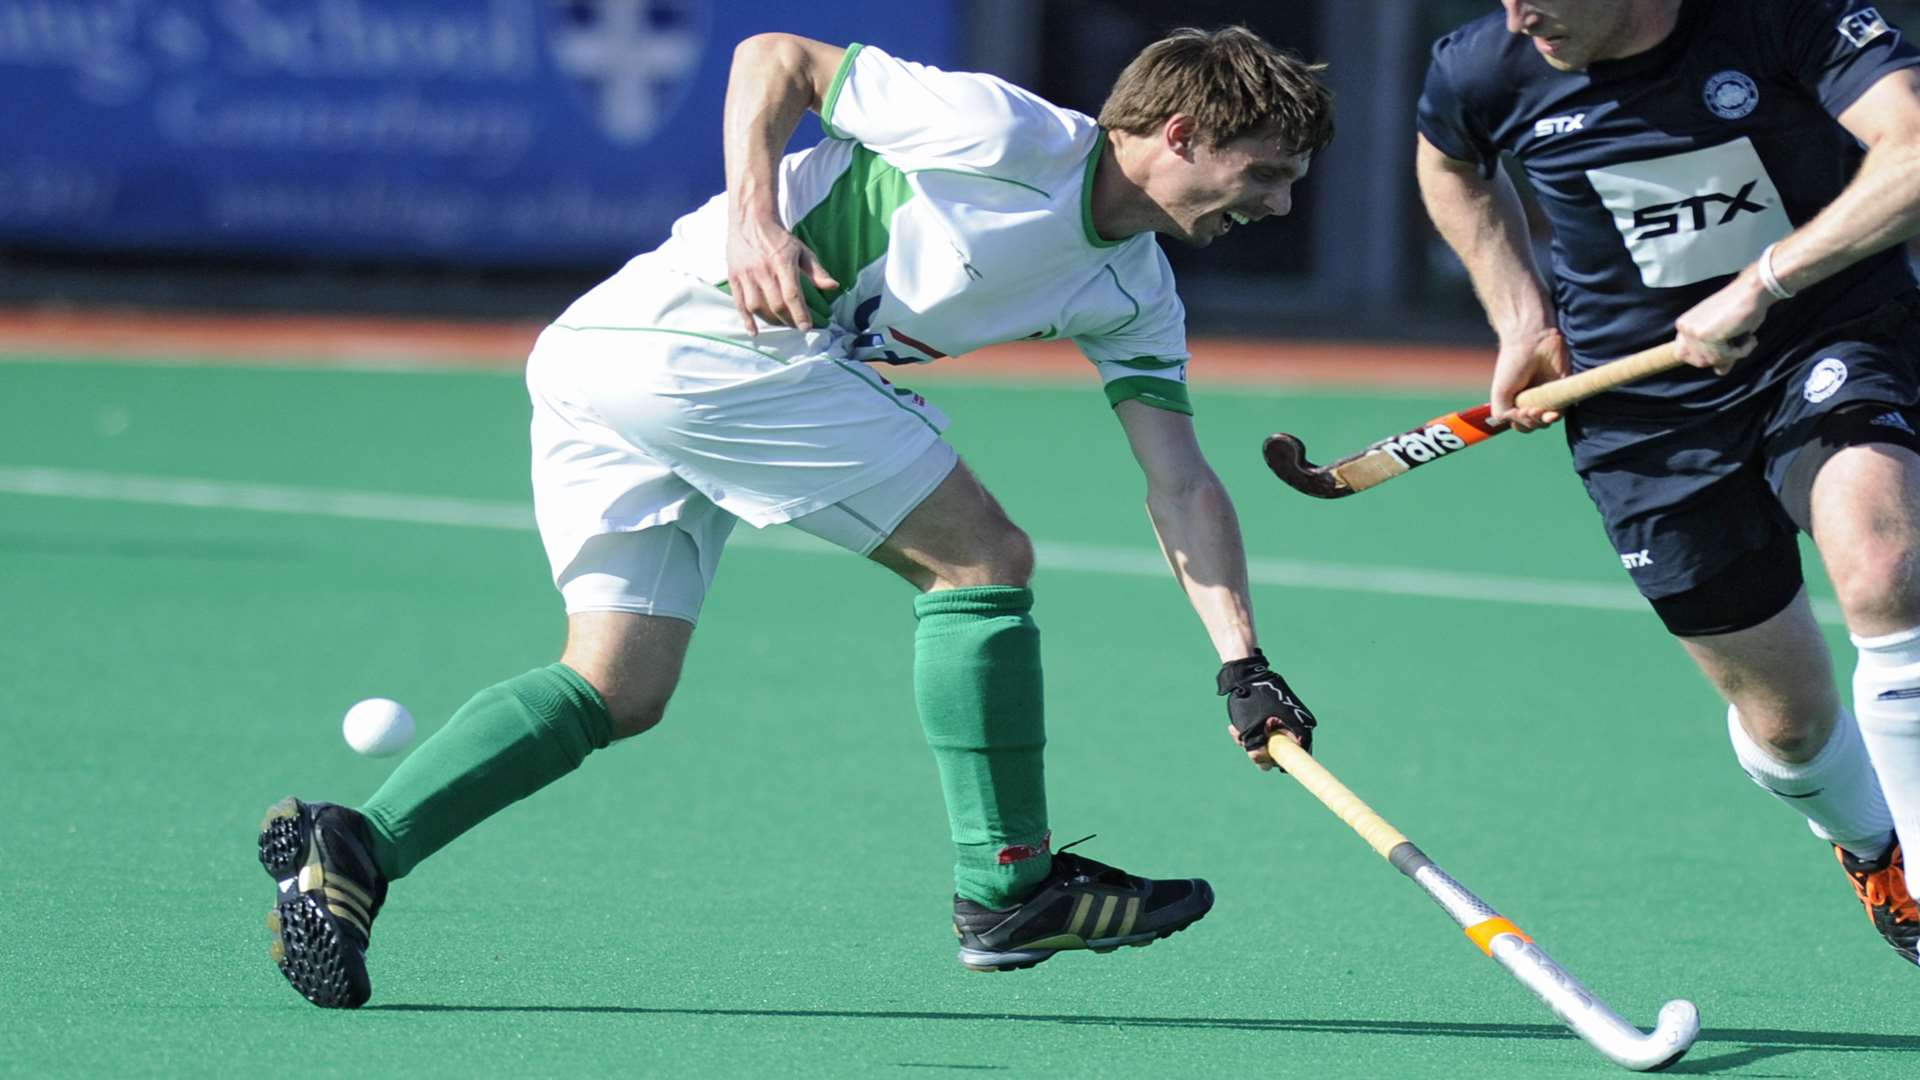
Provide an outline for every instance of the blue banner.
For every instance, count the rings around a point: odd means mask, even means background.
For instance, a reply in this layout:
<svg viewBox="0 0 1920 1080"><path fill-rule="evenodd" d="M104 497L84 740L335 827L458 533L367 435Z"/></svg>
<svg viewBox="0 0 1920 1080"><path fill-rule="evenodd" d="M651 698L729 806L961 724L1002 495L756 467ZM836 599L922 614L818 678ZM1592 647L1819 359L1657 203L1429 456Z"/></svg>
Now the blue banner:
<svg viewBox="0 0 1920 1080"><path fill-rule="evenodd" d="M734 44L757 31L786 30L837 43L868 41L910 58L948 67L959 57L959 0L847 0L801 5L785 0L0 0L0 245L76 252L189 254L513 265L575 265L618 260L660 242L672 220L722 188L720 113Z"/></svg>

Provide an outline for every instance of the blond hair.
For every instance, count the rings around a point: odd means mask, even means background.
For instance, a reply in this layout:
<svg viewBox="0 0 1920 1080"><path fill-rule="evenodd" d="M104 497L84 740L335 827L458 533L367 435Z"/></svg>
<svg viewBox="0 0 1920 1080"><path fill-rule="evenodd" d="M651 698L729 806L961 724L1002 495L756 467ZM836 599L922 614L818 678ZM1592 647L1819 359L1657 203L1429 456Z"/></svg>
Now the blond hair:
<svg viewBox="0 0 1920 1080"><path fill-rule="evenodd" d="M1211 31L1183 27L1145 48L1123 69L1099 114L1100 126L1134 135L1151 134L1178 112L1195 118L1199 140L1210 148L1271 125L1294 152L1314 153L1324 148L1333 138L1332 92L1320 79L1327 65L1308 63L1296 54L1274 46L1246 27L1233 26Z"/></svg>

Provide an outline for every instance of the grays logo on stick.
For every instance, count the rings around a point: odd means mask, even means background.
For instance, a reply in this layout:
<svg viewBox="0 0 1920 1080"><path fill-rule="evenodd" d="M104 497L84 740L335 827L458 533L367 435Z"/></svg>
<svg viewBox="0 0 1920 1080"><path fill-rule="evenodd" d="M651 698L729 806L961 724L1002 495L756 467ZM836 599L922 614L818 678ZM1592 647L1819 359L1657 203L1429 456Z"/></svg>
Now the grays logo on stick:
<svg viewBox="0 0 1920 1080"><path fill-rule="evenodd" d="M1409 469L1459 450L1465 449L1468 444L1444 423L1435 423L1423 429L1416 429L1378 442L1373 445Z"/></svg>

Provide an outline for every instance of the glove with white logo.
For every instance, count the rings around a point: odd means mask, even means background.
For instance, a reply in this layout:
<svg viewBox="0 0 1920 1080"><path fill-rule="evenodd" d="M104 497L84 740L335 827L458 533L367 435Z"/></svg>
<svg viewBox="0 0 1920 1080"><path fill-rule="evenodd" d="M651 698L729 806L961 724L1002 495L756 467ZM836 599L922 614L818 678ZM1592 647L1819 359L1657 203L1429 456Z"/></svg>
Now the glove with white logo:
<svg viewBox="0 0 1920 1080"><path fill-rule="evenodd" d="M1283 730L1294 737L1302 748L1311 752L1316 718L1279 675L1271 670L1263 653L1256 649L1251 656L1223 664L1217 682L1219 695L1226 696L1230 723L1239 742L1248 751L1263 749L1274 730Z"/></svg>

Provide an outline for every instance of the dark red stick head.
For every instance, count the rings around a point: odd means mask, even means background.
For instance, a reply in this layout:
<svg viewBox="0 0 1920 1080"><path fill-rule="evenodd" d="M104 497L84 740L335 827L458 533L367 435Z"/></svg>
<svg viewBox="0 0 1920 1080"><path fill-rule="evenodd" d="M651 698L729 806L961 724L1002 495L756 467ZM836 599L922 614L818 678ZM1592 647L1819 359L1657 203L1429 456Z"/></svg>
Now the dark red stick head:
<svg viewBox="0 0 1920 1080"><path fill-rule="evenodd" d="M1354 494L1354 490L1324 467L1316 466L1307 459L1303 442L1294 436L1283 432L1268 436L1263 445L1263 457L1270 470L1288 485L1305 494L1324 499L1340 498Z"/></svg>

